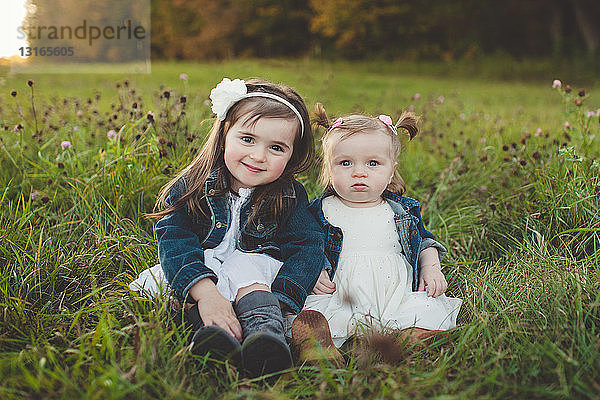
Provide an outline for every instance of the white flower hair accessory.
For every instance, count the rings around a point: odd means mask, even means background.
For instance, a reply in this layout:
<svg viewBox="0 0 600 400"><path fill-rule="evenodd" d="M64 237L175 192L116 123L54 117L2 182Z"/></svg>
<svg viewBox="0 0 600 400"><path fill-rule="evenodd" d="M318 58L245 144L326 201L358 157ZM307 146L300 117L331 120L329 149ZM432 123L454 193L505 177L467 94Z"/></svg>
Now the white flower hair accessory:
<svg viewBox="0 0 600 400"><path fill-rule="evenodd" d="M304 132L304 122L300 113L288 100L274 94L265 92L247 92L247 87L245 81L240 79L234 79L233 81L228 78L224 78L216 87L211 90L210 98L212 104L211 109L216 114L218 121L223 121L232 105L245 98L254 97L261 97L273 99L285 105L292 110L300 122L301 128L301 133L300 137L302 137Z"/></svg>
<svg viewBox="0 0 600 400"><path fill-rule="evenodd" d="M234 104L243 98L244 95L247 94L247 88L244 81L240 79L234 79L233 81L228 78L224 78L216 87L211 90L210 98L212 103L212 111L216 114L219 121L223 121L229 108Z"/></svg>

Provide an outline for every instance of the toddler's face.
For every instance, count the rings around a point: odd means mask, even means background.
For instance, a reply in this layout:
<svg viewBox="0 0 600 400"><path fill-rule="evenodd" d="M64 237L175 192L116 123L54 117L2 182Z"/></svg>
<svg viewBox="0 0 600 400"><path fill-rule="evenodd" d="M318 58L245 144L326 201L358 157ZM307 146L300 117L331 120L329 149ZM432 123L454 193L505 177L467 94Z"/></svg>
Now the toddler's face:
<svg viewBox="0 0 600 400"><path fill-rule="evenodd" d="M351 207L371 207L381 202L381 195L391 180L397 163L391 158L391 138L384 133L378 132L372 133L358 133L341 140L333 148L331 163L331 175L333 187L338 194L343 203Z"/></svg>
<svg viewBox="0 0 600 400"><path fill-rule="evenodd" d="M279 178L283 172L292 154L297 125L295 121L278 118L259 118L254 125L247 124L244 118L240 118L228 131L225 139L224 160L227 168L232 176L231 188L235 191L242 187L249 188L270 183Z"/></svg>

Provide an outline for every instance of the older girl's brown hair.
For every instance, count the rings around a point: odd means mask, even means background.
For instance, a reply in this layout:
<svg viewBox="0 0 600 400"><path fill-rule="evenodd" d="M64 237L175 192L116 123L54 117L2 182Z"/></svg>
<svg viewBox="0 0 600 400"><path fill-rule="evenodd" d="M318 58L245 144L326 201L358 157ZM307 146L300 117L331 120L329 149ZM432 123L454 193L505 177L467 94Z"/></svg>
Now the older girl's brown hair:
<svg viewBox="0 0 600 400"><path fill-rule="evenodd" d="M295 90L287 86L258 79L251 79L246 82L247 92L264 92L274 94L287 100L300 112L304 125L304 131L301 135L301 126L295 113L286 105L274 99L262 97L253 97L245 98L232 105L223 121L216 119L200 152L194 160L160 190L155 208L166 207L163 211L147 214L148 218L159 219L185 206L195 215L203 214L200 202L206 197L205 184L212 171L217 171L217 183L215 189L217 195L222 194L229 190L231 178L224 161L224 152L225 138L230 127L243 117L244 123L255 124L259 118L280 118L296 122L296 133L292 155L280 177L272 183L257 187L252 194L254 204L260 204L270 193L274 198L274 203L270 205L277 216L283 207L283 191L291 182L295 175L308 169L314 157L314 141L308 111L303 100ZM186 191L173 205L167 205L165 201L171 189L180 179L185 179ZM250 219L257 213L259 207L255 207Z"/></svg>
<svg viewBox="0 0 600 400"><path fill-rule="evenodd" d="M322 126L327 130L322 139L323 161L319 177L319 183L328 190L333 191L331 171L331 162L333 150L336 144L348 137L360 133L371 133L380 132L385 134L391 138L390 157L397 162L401 149L401 143L396 133L382 121L378 118L355 114L342 117L342 122L331 129L332 125L321 103L317 103L314 111L316 124ZM403 129L408 133L410 141L418 134L419 130L418 126L419 120L417 116L411 112L405 111L400 117L397 123L394 125L396 129ZM391 181L387 188L388 190L403 195L406 190L406 185L399 172L397 166Z"/></svg>

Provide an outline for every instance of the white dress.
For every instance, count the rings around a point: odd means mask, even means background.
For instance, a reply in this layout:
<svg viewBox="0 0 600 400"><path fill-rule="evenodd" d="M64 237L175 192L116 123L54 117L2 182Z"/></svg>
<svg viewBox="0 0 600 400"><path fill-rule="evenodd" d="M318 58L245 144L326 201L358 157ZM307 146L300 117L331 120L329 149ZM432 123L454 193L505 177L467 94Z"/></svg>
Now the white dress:
<svg viewBox="0 0 600 400"><path fill-rule="evenodd" d="M239 188L239 196L230 192L229 202L231 217L231 223L221 242L214 248L204 250L204 264L216 274L218 279L216 286L221 295L233 302L239 289L254 283L261 283L270 287L277 275L283 263L265 254L259 253L245 253L235 248L240 235L239 221L242 205L251 194L253 189ZM137 279L130 283L129 289L147 294L152 297L167 293L170 289L161 265L157 264L153 267L142 271Z"/></svg>
<svg viewBox="0 0 600 400"><path fill-rule="evenodd" d="M303 309L317 310L324 314L329 323L335 345L339 347L345 340L363 327L373 327L379 330L386 328L397 329L416 327L435 330L446 330L456 326L456 319L463 300L442 295L436 298L428 297L425 291L412 292L412 270L402 251L394 221L394 212L385 200L373 207L365 208L352 208L345 205L335 196L324 198L322 207L325 217L331 224L340 228L343 233L343 241L337 269L333 280L336 284L336 291L329 295L309 295Z"/></svg>

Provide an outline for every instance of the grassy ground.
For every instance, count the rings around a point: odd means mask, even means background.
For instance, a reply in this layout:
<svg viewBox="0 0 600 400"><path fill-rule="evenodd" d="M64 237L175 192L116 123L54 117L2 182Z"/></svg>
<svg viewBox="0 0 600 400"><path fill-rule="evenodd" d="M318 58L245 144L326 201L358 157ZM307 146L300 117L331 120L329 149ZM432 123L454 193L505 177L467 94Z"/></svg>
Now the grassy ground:
<svg viewBox="0 0 600 400"><path fill-rule="evenodd" d="M551 88L552 81L530 82L450 77L371 63L323 63L300 60L214 64L153 63L151 75L61 75L7 76L0 84L0 319L0 397L4 399L37 398L352 398L596 398L600 392L600 254L599 116L587 114L600 108L595 82L578 82L571 92ZM450 285L449 294L465 299L457 327L447 339L423 347L398 344L391 339L373 340L347 353L349 364L344 370L326 366L294 369L274 383L248 381L232 369L186 352L189 332L181 326L181 315L169 300L141 298L126 287L138 272L155 263L157 251L151 224L141 214L151 211L158 188L192 158L209 126L209 107L205 102L210 89L223 77L261 77L294 85L310 104L320 100L332 116L355 111L396 116L410 106L423 117L423 132L403 150L401 168L411 196L421 200L426 224L451 251L443 263ZM301 177L312 198L319 194L314 172ZM148 124L147 111L154 113L155 124ZM115 140L106 135L123 127Z"/></svg>

